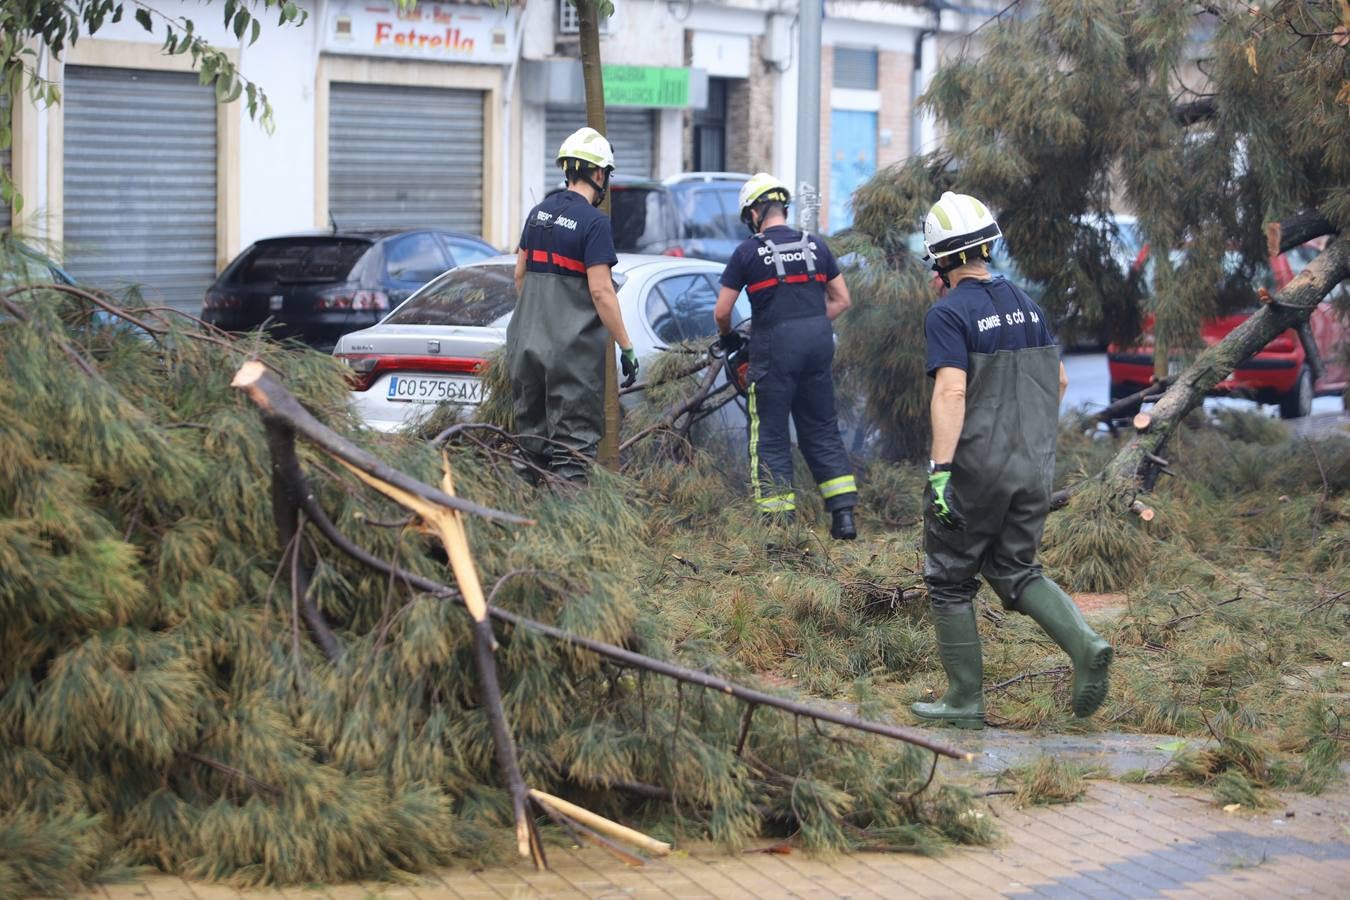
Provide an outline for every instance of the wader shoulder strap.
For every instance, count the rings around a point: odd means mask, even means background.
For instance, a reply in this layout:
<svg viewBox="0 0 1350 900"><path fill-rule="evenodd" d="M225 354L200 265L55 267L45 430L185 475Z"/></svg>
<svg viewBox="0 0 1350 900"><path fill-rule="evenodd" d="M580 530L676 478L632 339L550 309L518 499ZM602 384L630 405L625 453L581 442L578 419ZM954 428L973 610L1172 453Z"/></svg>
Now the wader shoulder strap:
<svg viewBox="0 0 1350 900"><path fill-rule="evenodd" d="M783 264L782 252L791 253L800 250L807 269L807 274L813 278L816 272L814 254L810 247L810 234L803 231L800 239L789 244L779 245L761 233L753 235L769 252L775 269L777 281L781 284L785 282L786 278L785 268Z"/></svg>

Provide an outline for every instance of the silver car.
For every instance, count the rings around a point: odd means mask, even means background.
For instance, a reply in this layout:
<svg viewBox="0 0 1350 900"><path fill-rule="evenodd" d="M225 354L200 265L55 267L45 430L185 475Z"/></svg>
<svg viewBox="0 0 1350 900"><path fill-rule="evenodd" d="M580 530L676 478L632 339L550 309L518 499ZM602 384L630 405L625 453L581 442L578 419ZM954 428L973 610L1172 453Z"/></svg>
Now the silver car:
<svg viewBox="0 0 1350 900"><path fill-rule="evenodd" d="M449 271L425 285L373 327L341 336L333 352L353 370L352 403L369 427L388 432L412 423L443 402L474 406L483 400L483 384L477 374L487 355L505 343L506 328L517 299L513 280L515 256L498 256ZM622 315L638 356L647 361L660 349L684 341L711 342L717 330L712 316L724 264L702 260L651 255L620 254L614 272ZM736 324L749 315L748 300L742 292L732 317Z"/></svg>

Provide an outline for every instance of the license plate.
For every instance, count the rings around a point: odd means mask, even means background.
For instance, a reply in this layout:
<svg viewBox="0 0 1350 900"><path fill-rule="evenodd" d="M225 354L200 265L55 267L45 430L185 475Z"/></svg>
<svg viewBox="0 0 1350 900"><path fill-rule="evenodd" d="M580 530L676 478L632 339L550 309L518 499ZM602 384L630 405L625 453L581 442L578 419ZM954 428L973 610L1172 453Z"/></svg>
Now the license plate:
<svg viewBox="0 0 1350 900"><path fill-rule="evenodd" d="M283 309L284 295L273 295L269 297L269 310L275 312Z"/></svg>
<svg viewBox="0 0 1350 900"><path fill-rule="evenodd" d="M396 376L391 376L386 399L393 401L424 403L438 403L445 402L476 405L482 401L482 381L476 378L469 377Z"/></svg>

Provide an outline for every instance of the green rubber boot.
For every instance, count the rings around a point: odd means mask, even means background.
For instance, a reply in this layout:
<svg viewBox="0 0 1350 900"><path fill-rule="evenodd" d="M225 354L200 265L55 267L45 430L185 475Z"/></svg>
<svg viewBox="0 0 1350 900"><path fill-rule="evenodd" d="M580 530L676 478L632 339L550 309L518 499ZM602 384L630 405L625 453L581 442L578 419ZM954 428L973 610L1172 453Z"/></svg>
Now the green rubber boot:
<svg viewBox="0 0 1350 900"><path fill-rule="evenodd" d="M948 679L948 689L943 698L935 703L915 702L910 708L917 717L967 729L983 729L985 708L982 689L983 671L980 640L973 605L967 604L957 609L933 607L932 610L941 662Z"/></svg>
<svg viewBox="0 0 1350 900"><path fill-rule="evenodd" d="M1088 717L1099 708L1107 696L1109 666L1113 657L1113 648L1087 624L1075 603L1057 584L1041 576L1027 583L1016 602L1017 610L1032 618L1071 658L1074 670L1072 694L1072 710L1077 717Z"/></svg>

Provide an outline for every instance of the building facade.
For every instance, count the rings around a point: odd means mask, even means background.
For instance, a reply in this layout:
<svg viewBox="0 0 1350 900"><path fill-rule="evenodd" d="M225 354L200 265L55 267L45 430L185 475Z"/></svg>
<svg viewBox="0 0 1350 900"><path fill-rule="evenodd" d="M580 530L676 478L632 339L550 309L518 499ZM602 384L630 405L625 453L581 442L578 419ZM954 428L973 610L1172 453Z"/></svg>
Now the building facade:
<svg viewBox="0 0 1350 900"><path fill-rule="evenodd" d="M553 155L562 137L585 122L575 11L566 0L533 0L516 6L425 2L403 11L394 0L307 0L308 21L301 27L265 27L257 43L244 46L220 23L190 4L203 36L227 50L242 74L266 90L276 123L270 132L249 118L241 103L219 106L182 56L165 56L159 39L130 20L107 25L54 58L41 54L38 71L62 86L62 104L41 110L24 101L10 111L14 146L1 156L25 201L12 227L57 251L76 278L109 287L137 284L147 298L195 313L207 284L241 249L260 237L339 226L439 226L476 234L504 249L513 248L524 213L559 181ZM794 182L798 98L796 5L774 0L618 0L602 39L609 133L622 174L659 178L685 171L773 171ZM851 221L847 196L877 169L933 143L932 128L914 115L914 98L931 71L936 41L959 35L982 19L973 13L946 12L877 0L832 0L826 4L821 95L821 230L836 231Z"/></svg>

